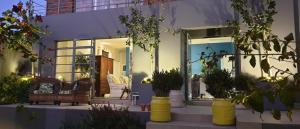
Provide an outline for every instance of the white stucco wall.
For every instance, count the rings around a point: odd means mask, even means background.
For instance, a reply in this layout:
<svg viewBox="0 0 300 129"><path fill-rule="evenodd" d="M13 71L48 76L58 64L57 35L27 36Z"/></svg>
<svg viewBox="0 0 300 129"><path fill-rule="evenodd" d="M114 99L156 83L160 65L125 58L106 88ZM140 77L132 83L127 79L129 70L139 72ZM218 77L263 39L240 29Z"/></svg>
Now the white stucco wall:
<svg viewBox="0 0 300 129"><path fill-rule="evenodd" d="M175 30L182 29L203 29L212 27L223 26L227 20L233 19L233 11L230 5L230 0L180 0L168 3L159 9L161 14L165 17L165 22L160 25L161 41L159 51L159 68L167 70L176 67L180 67L183 60L182 57L181 45L182 43L180 33L174 35L170 32L166 32L167 29ZM50 34L45 42L47 47L54 48L54 42L62 40L83 39L118 37L117 31L125 32L124 26L120 24L118 17L121 15L128 14L128 8L117 8L115 9L103 10L56 15L48 16L44 18L44 26L48 25ZM294 33L293 8L293 0L277 0L277 8L279 13L275 16L275 20L273 28L274 32L282 37L293 31ZM149 75L152 74L150 70L150 55L135 47L133 55L134 62L133 69L133 73L145 73ZM248 62L249 58L245 60L242 57L242 72L246 72L254 74L257 76L260 75L260 69L258 68L253 69ZM151 8L143 6L142 9L147 14L157 11L158 7ZM50 65L44 65L44 73L49 73L54 72L49 70ZM54 52L49 52L47 55L54 56ZM287 66L284 63L283 66Z"/></svg>
<svg viewBox="0 0 300 129"><path fill-rule="evenodd" d="M160 69L169 69L179 67L182 61L181 54L181 43L180 34L173 35L171 32L166 32L166 29L178 29L182 28L186 29L193 28L208 28L208 27L224 25L226 20L232 19L232 9L230 8L230 4L228 0L177 0L179 1L169 3L158 9L157 5L153 7L142 7L145 14L149 14L160 10L160 13L166 18L165 22L161 26L161 42L159 51L160 55L159 54ZM120 24L118 17L128 13L128 8L117 8L119 9L101 10L95 11L66 14L48 16L44 18L44 26L48 24L50 34L47 38L46 44L50 47L55 48L52 44L56 41L65 40L80 39L103 38L109 38L118 36L117 31L125 32L124 26ZM146 72L148 75L153 73L149 71L150 65L150 55L135 47L133 55L134 62L133 71L135 73L139 73ZM49 70L46 65L45 68Z"/></svg>
<svg viewBox="0 0 300 129"><path fill-rule="evenodd" d="M290 33L293 33L295 36L294 23L294 19L293 4L293 0L276 0L277 4L277 8L278 14L275 15L274 19L274 23L272 27L273 33L277 35L282 39ZM243 73L247 73L253 75L257 77L261 77L261 71L260 67L259 60L258 61L259 56L256 56L256 62L257 66L253 69L249 62L250 58L249 56L247 59L241 58L241 69ZM269 61L271 65L284 70L288 68L289 68L289 70L295 73L297 69L293 67L293 63L281 62L277 61L279 60L274 59L270 59ZM292 48L296 48L295 43L291 43L290 45ZM272 69L270 73L273 75L275 74L276 70ZM271 56L274 58L278 58L278 56ZM263 73L264 76L269 76L265 73ZM270 53L277 54L279 53L273 52Z"/></svg>

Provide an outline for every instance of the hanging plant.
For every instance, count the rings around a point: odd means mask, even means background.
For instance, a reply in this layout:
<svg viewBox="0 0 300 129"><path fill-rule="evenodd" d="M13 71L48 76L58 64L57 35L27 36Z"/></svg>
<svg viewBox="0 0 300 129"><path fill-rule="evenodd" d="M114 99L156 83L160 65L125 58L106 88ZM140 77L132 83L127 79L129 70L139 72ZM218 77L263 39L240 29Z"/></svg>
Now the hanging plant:
<svg viewBox="0 0 300 129"><path fill-rule="evenodd" d="M264 84L271 85L267 88L263 86L254 86L250 87L250 91L244 92L239 93L233 100L238 103L242 103L247 106L260 113L263 113L265 109L264 104L265 97L270 103L274 104L276 99L279 98L280 102L285 105L287 111L287 115L291 121L292 110L294 106L295 100L295 89L299 84L299 74L291 72L288 68L284 69L278 68L269 63L269 59L273 59L269 53L273 52L277 52L278 56L278 62L282 61L291 62L295 68L297 63L296 54L296 50L288 45L294 40L293 34L288 34L284 39L280 39L278 35L274 34L272 31L272 25L274 21L274 17L277 13L276 8L276 4L275 0L269 0L255 1L255 2L248 0L232 0L232 7L240 14L242 22L237 21L233 21L229 22L229 26L233 28L233 37L236 47L243 52L245 58L250 57L249 63L253 68L257 66L256 62L256 57L254 53L262 50L262 54L257 54L263 58L259 62L261 68L263 72L269 74L270 70L273 69L276 71L275 75L271 76L266 80L258 80L259 84ZM276 107L272 107L271 111L275 119L280 119L281 115L280 111ZM289 81L289 77L293 77L293 81ZM279 78L278 76L282 76Z"/></svg>
<svg viewBox="0 0 300 129"><path fill-rule="evenodd" d="M33 17L33 9L31 3L27 2L25 8L22 2L18 3L18 4L13 6L13 8L2 13L2 16L0 16L0 55L3 55L4 49L8 49L16 51L23 53L23 57L26 58L30 58L32 62L36 61L37 59L37 55L33 53L32 52L32 45L39 40L42 33L41 29L36 25L40 22L42 22L42 17L39 15L35 15L37 16Z"/></svg>

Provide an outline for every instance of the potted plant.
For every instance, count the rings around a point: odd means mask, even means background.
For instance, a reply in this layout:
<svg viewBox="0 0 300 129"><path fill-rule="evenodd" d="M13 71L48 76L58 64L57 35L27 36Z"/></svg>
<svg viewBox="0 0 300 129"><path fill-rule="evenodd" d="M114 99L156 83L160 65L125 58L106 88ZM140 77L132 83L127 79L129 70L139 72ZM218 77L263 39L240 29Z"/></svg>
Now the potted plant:
<svg viewBox="0 0 300 129"><path fill-rule="evenodd" d="M233 84L233 80L229 72L225 70L213 69L215 70L208 71L206 72L204 77L204 81L207 85L207 87L206 91L211 94L214 98L212 103L213 123L217 125L233 125L235 122L235 106L231 101L230 97L233 90L234 85Z"/></svg>
<svg viewBox="0 0 300 129"><path fill-rule="evenodd" d="M171 107L184 107L184 96L182 91L181 90L183 83L183 78L179 70L178 69L178 68L174 69L173 69L168 72L168 86L170 86L170 95L169 93L170 99Z"/></svg>
<svg viewBox="0 0 300 129"><path fill-rule="evenodd" d="M171 115L170 110L171 106L169 100L169 96L170 88L168 84L168 74L170 74L166 71L164 71L158 72L160 71L156 71L153 73L152 80L152 87L155 94L156 95L152 97L151 106L151 113L150 117L151 121L162 122L166 122L171 120Z"/></svg>

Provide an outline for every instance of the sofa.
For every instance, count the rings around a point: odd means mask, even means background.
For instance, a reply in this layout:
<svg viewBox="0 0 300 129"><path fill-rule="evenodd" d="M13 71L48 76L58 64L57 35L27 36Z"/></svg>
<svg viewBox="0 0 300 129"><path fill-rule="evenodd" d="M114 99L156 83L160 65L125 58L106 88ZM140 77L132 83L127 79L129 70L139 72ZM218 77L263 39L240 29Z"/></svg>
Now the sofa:
<svg viewBox="0 0 300 129"><path fill-rule="evenodd" d="M77 105L80 103L86 103L90 104L91 100L91 95L92 83L90 78L86 78L80 79L72 83L68 83L59 81L58 79L52 78L44 78L39 77L35 78L31 86L30 90L29 99L29 103L32 104L34 103L39 104L39 102L52 102L56 105L60 105L62 103L72 103L72 105Z"/></svg>
<svg viewBox="0 0 300 129"><path fill-rule="evenodd" d="M32 104L34 103L39 104L39 102L54 102L55 105L56 103L56 97L58 94L61 87L61 81L57 79L53 78L49 78L37 77L35 78L34 78L30 88L29 97L29 103Z"/></svg>

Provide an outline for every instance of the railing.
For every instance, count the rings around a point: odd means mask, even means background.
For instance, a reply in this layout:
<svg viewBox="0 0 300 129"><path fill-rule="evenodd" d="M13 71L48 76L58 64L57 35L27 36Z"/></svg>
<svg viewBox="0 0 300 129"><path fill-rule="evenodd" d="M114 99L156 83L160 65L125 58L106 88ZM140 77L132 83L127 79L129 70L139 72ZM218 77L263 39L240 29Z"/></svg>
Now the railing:
<svg viewBox="0 0 300 129"><path fill-rule="evenodd" d="M101 1L93 0L93 1L82 3L84 4L81 4L77 2L76 5L75 11L77 12L88 11L95 10L110 9L115 8L128 7L133 5L133 4L132 0L114 0L116 1L111 0ZM141 5L145 2L141 1L140 3Z"/></svg>
<svg viewBox="0 0 300 129"><path fill-rule="evenodd" d="M33 1L34 13L36 15L40 15L45 16L46 14L46 1L45 1L41 3L39 2L40 3Z"/></svg>
<svg viewBox="0 0 300 129"><path fill-rule="evenodd" d="M125 7L129 7L134 5L133 0L73 0L58 0L58 1L54 3L48 1L47 6L47 15L58 14L64 13L81 12L96 10L101 10L117 8ZM142 5L144 4L144 0L141 0L139 4Z"/></svg>

